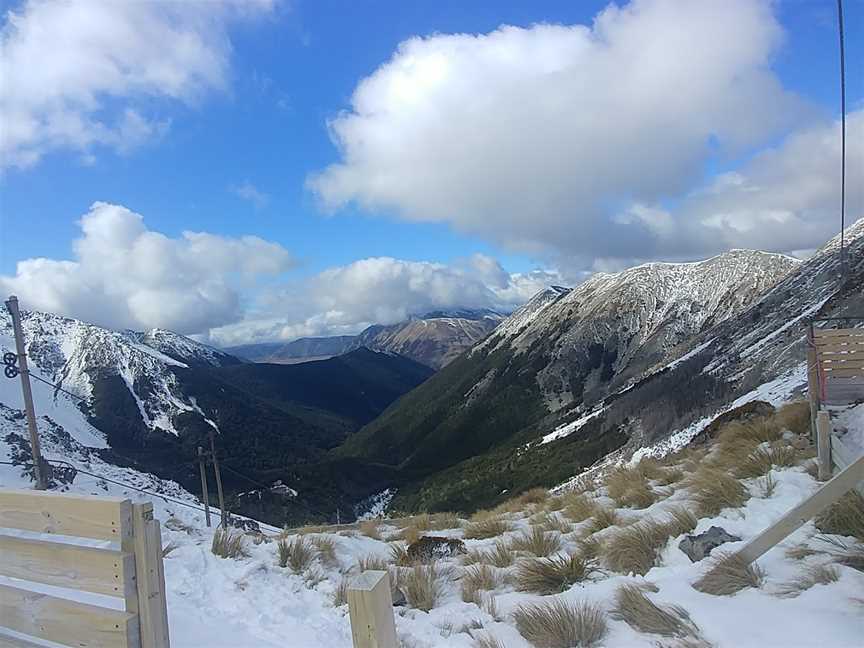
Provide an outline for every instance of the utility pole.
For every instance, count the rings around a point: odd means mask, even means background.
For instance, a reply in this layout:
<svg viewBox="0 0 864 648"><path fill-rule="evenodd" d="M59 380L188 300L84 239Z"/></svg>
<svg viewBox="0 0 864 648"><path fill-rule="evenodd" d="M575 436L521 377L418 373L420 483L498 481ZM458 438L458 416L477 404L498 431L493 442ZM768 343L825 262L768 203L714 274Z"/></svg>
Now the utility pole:
<svg viewBox="0 0 864 648"><path fill-rule="evenodd" d="M209 503L209 497L205 466L204 451L202 447L198 446L197 450L198 454L199 466L201 481L203 504L204 502L206 525L209 529L211 526L211 521Z"/></svg>
<svg viewBox="0 0 864 648"><path fill-rule="evenodd" d="M216 479L218 496L221 513L221 524L223 529L227 529L227 512L225 506L221 475L219 464L215 449L214 435L213 430L210 430L209 435L211 453L211 457L213 462Z"/></svg>
<svg viewBox="0 0 864 648"><path fill-rule="evenodd" d="M30 440L31 450L34 463L34 473L36 480L36 489L43 490L47 489L46 466L42 459L36 419L32 396L29 373L17 297L13 295L5 302L11 317L15 339L19 367L18 372L20 376Z"/></svg>

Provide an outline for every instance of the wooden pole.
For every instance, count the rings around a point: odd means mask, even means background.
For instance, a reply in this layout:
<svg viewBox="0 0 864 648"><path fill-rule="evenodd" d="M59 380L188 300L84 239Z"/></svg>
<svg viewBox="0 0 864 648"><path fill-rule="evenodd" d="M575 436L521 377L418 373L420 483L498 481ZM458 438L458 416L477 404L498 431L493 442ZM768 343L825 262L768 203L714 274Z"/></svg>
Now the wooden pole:
<svg viewBox="0 0 864 648"><path fill-rule="evenodd" d="M211 527L211 520L209 504L209 497L205 466L204 451L202 447L199 445L197 449L198 455L202 492L202 499L204 504L206 525L208 528Z"/></svg>
<svg viewBox="0 0 864 648"><path fill-rule="evenodd" d="M154 519L152 502L133 505L133 549L135 556L138 609L141 639L141 648L169 648L170 644L160 526L158 520Z"/></svg>
<svg viewBox="0 0 864 648"><path fill-rule="evenodd" d="M34 462L34 473L36 480L36 489L43 490L47 489L46 467L42 459L35 412L33 401L23 334L17 297L13 295L5 302L12 320L17 352L19 373L21 380L22 389L30 440L31 450Z"/></svg>
<svg viewBox="0 0 864 648"><path fill-rule="evenodd" d="M816 427L816 420L820 405L820 395L818 374L817 367L818 357L814 337L814 328L812 322L808 325L807 336L807 355L808 397L810 405L811 418L810 423L810 443L815 446L817 440Z"/></svg>
<svg viewBox="0 0 864 648"><path fill-rule="evenodd" d="M348 591L348 602L353 644L354 648L398 648L389 577L387 571L368 570L362 573L350 583Z"/></svg>
<svg viewBox="0 0 864 648"><path fill-rule="evenodd" d="M832 427L829 413L825 411L819 411L817 415L817 447L818 477L820 481L826 481L831 478L832 471L831 448L831 431Z"/></svg>
<svg viewBox="0 0 864 648"><path fill-rule="evenodd" d="M211 453L211 457L213 462L217 486L217 490L221 515L221 525L223 529L227 528L227 512L225 506L223 489L219 464L215 449L214 432L211 430L209 434Z"/></svg>

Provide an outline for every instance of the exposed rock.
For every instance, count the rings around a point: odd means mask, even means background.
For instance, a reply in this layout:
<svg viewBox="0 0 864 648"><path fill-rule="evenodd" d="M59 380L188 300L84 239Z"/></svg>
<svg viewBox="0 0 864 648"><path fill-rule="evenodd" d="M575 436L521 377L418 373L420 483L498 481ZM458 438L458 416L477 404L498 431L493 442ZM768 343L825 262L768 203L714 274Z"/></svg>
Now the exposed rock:
<svg viewBox="0 0 864 648"><path fill-rule="evenodd" d="M683 552L690 558L691 562L696 562L700 561L711 554L714 549L728 542L733 542L740 541L741 538L730 534L720 527L712 526L704 533L697 535L687 535L679 544L679 549Z"/></svg>
<svg viewBox="0 0 864 648"><path fill-rule="evenodd" d="M407 552L409 559L413 562L428 563L435 559L448 558L467 553L467 549L461 540L436 536L424 536L407 547Z"/></svg>
<svg viewBox="0 0 864 648"><path fill-rule="evenodd" d="M772 415L775 411L775 407L766 401L755 400L744 404L721 415L716 418L698 434L691 440L690 445L696 445L703 444L716 437L722 428L727 424L733 421L746 421Z"/></svg>

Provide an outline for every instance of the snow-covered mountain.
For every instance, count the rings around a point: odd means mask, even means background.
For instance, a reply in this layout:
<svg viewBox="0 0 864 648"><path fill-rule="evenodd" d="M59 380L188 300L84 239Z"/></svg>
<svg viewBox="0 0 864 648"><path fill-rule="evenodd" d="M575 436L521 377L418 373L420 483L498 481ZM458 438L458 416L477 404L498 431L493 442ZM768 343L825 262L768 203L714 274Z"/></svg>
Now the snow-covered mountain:
<svg viewBox="0 0 864 648"><path fill-rule="evenodd" d="M625 444L635 448L651 445L726 408L759 387L774 400L786 398L804 383L802 340L807 319L816 315L864 311L864 220L847 229L849 276L845 283L839 278L837 241L830 242L806 263L778 254L735 250L701 262L681 264L651 263L614 274L599 275L572 290L546 291L502 323L492 335L403 399L345 443L341 450L344 455L389 463L415 476L401 486L394 507L468 508L496 501L502 491L555 483Z"/></svg>
<svg viewBox="0 0 864 648"><path fill-rule="evenodd" d="M342 336L303 338L286 343L268 343L247 345L226 349L232 353L255 362L293 363L324 359L364 347L375 351L397 353L438 370L448 364L463 352L488 335L505 317L499 313L488 309L457 309L427 313L392 325L372 325L355 336Z"/></svg>
<svg viewBox="0 0 864 648"><path fill-rule="evenodd" d="M22 324L30 365L45 379L77 395L90 405L107 390L115 391L122 384L136 404L144 425L151 430L159 430L176 434L175 419L180 413L191 412L203 415L195 401L183 392L173 369L206 366L227 366L243 362L231 355L172 332L158 329L146 332L114 331L77 320L48 313L23 311ZM4 308L0 313L0 342L4 350L14 349L14 338L10 315Z"/></svg>

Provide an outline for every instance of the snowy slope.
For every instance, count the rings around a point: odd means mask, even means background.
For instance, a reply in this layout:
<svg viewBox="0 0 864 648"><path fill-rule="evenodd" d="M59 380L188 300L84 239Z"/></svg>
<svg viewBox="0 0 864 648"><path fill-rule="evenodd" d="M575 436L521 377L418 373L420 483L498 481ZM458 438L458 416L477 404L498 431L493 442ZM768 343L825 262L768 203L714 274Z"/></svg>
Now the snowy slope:
<svg viewBox="0 0 864 648"><path fill-rule="evenodd" d="M218 366L240 362L231 356L182 336L161 329L139 334L131 331L118 332L57 315L37 312L22 312L22 323L30 367L48 381L78 395L86 401L91 401L105 380L115 376L119 377L136 402L143 422L150 429L176 433L172 419L182 412L201 412L194 400L185 396L172 369L204 364ZM14 349L14 338L8 313L3 309L0 313L0 346L4 351Z"/></svg>

